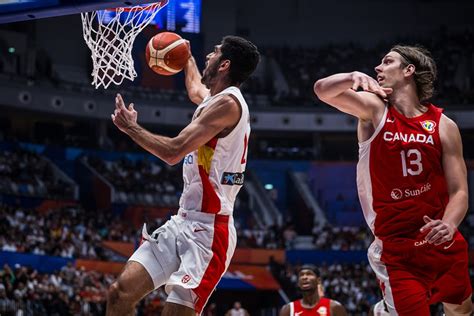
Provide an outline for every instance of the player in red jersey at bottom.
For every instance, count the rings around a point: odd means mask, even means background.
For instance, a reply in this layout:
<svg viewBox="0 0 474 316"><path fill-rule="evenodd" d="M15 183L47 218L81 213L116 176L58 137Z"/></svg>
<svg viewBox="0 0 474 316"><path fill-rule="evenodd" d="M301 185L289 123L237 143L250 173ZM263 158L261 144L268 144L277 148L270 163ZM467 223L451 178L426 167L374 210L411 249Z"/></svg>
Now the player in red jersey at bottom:
<svg viewBox="0 0 474 316"><path fill-rule="evenodd" d="M298 286L303 295L302 299L291 302L283 307L280 312L279 316L346 316L347 314L345 308L338 302L322 296L321 289L321 282L319 269L318 269L313 265L303 265L300 270L298 276Z"/></svg>
<svg viewBox="0 0 474 316"><path fill-rule="evenodd" d="M461 136L455 123L443 114L443 110L427 102L433 94L433 84L436 78L436 65L430 53L422 47L396 45L388 52L376 68L377 80L361 72L341 73L318 80L314 87L315 93L321 100L346 113L358 117L359 161L357 167L357 182L359 197L366 220L376 239L368 250L369 261L379 280L390 315L412 316L429 316L429 304L442 302L446 315L472 315L471 295L472 291L468 270L468 245L457 229L467 212L468 204L467 171L463 158Z"/></svg>

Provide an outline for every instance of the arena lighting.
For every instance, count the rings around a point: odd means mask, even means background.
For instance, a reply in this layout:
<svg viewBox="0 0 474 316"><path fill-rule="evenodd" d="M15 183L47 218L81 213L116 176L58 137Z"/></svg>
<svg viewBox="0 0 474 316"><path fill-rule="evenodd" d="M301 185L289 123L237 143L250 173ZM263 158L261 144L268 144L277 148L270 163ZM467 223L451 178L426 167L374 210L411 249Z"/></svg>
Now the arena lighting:
<svg viewBox="0 0 474 316"><path fill-rule="evenodd" d="M273 185L271 184L265 184L264 187L266 190L272 190L273 189Z"/></svg>

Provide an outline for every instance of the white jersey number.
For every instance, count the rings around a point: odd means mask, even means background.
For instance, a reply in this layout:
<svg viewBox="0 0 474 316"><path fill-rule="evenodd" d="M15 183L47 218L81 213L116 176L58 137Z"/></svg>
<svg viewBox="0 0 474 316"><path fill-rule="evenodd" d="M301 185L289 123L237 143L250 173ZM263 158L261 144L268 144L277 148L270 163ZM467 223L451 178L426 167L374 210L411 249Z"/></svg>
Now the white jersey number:
<svg viewBox="0 0 474 316"><path fill-rule="evenodd" d="M420 151L416 149L411 149L406 152L403 150L400 152L402 164L403 175L404 177L408 176L408 174L413 176L415 175L419 175L423 170L423 166L421 161L422 157ZM407 166L407 161L408 159L409 164L408 168Z"/></svg>
<svg viewBox="0 0 474 316"><path fill-rule="evenodd" d="M244 139L244 150L241 160L241 164L245 164L246 162L246 154L248 146L248 141L247 134L245 134Z"/></svg>

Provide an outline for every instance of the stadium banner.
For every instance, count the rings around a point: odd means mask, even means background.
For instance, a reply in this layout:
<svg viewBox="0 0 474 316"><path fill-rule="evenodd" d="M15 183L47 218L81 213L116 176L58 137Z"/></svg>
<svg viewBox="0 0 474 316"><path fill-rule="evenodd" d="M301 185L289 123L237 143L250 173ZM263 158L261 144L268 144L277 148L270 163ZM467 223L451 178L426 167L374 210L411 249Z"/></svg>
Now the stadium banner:
<svg viewBox="0 0 474 316"><path fill-rule="evenodd" d="M7 205L16 206L28 209L35 209L42 213L43 213L50 209L56 209L68 206L76 206L78 201L68 200L53 200L41 198L32 197L24 196L19 196L7 194L0 194L0 202Z"/></svg>
<svg viewBox="0 0 474 316"><path fill-rule="evenodd" d="M29 267L36 270L41 273L52 273L59 270L69 262L74 262L74 258L68 258L53 256L33 255L35 254L13 252L5 251L0 251L0 264L2 267L5 263L13 269L16 265Z"/></svg>
<svg viewBox="0 0 474 316"><path fill-rule="evenodd" d="M231 264L228 270L224 275L216 288L222 289L243 290L259 290L276 291L280 289L280 285L275 279L267 268L262 266L245 265Z"/></svg>
<svg viewBox="0 0 474 316"><path fill-rule="evenodd" d="M128 258L132 255L135 249L136 248L134 244L129 242L108 241L104 241L100 244L104 247L115 252L120 255L125 257Z"/></svg>
<svg viewBox="0 0 474 316"><path fill-rule="evenodd" d="M271 291L280 289L280 286L267 268L262 266L242 265L235 265L231 264L228 270L224 275L218 285L218 289L247 290L267 290ZM109 274L118 275L122 270L125 264L125 263L78 259L75 264L78 269L83 268L88 271L91 270Z"/></svg>
<svg viewBox="0 0 474 316"><path fill-rule="evenodd" d="M108 274L118 275L122 270L126 263L120 262L101 261L97 260L89 260L77 259L75 263L76 268L80 269L83 268L87 271L95 271L103 273Z"/></svg>
<svg viewBox="0 0 474 316"><path fill-rule="evenodd" d="M268 265L271 259L281 264L285 262L285 250L270 250L264 249L242 248L237 248L235 252L231 262L233 264L245 264L264 265ZM138 245L129 242L103 241L102 246L118 254L127 258L131 256ZM127 220L134 223L129 217ZM143 225L141 221L141 225Z"/></svg>
<svg viewBox="0 0 474 316"><path fill-rule="evenodd" d="M285 250L270 250L264 249L242 248L236 249L233 257L231 263L236 264L254 264L265 265L269 264L271 258L279 263L285 263Z"/></svg>
<svg viewBox="0 0 474 316"><path fill-rule="evenodd" d="M287 250L286 253L286 258L287 262L294 264L301 264L310 263L318 265L324 263L328 264L357 263L364 262L368 262L366 250L356 251L352 251L310 250Z"/></svg>
<svg viewBox="0 0 474 316"><path fill-rule="evenodd" d="M149 223L155 219L159 219L166 220L177 213L177 207L158 207L142 205L143 206L135 205L130 205L119 203L112 204L112 209L114 214L122 214L122 218L128 222L128 223L132 223L135 229L140 229L143 227L143 223Z"/></svg>

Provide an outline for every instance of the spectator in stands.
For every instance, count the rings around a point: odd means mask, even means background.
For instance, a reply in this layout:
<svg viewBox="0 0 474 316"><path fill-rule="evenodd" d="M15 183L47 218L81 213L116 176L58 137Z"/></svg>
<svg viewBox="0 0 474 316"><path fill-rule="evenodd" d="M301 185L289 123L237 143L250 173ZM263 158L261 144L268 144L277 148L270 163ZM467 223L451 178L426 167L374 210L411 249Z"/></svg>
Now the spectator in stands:
<svg viewBox="0 0 474 316"><path fill-rule="evenodd" d="M303 316L318 315L323 315L328 314L336 316L346 316L347 314L343 305L337 301L321 296L320 283L321 282L319 269L318 269L313 265L303 265L298 274L298 287L302 293L303 297L288 304L283 307L280 312L280 316L292 316L299 315Z"/></svg>
<svg viewBox="0 0 474 316"><path fill-rule="evenodd" d="M323 265L320 267L321 283L324 295L340 302L344 305L350 315L367 315L370 306L374 304L381 299L379 288L375 276L367 263L361 264L343 264ZM270 270L281 285L283 290L292 301L299 297L298 284L298 272L301 267L288 264L285 266L273 263Z"/></svg>
<svg viewBox="0 0 474 316"><path fill-rule="evenodd" d="M239 301L235 301L237 302L234 302L233 308L227 311L225 315L226 316L249 316L249 314L247 310L242 307L240 302Z"/></svg>

